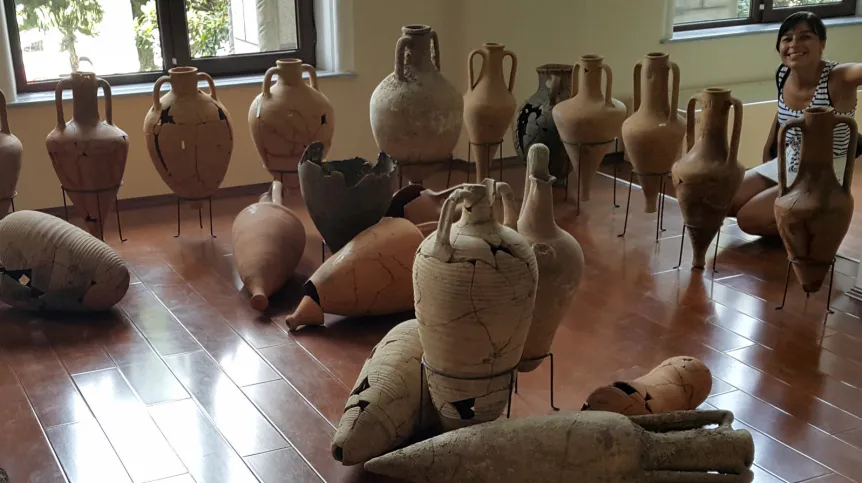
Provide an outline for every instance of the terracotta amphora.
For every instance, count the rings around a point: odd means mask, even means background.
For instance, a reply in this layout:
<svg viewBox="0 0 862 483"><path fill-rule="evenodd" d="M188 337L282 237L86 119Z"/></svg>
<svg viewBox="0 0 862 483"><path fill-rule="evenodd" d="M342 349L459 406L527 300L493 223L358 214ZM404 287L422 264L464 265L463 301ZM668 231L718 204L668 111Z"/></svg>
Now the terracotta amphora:
<svg viewBox="0 0 862 483"><path fill-rule="evenodd" d="M515 204L513 192L506 186L499 187L505 204L506 225L517 230L527 243L531 244L537 260L539 278L531 323L518 371L530 372L536 369L549 354L556 332L580 284L583 275L585 262L582 248L575 238L556 224L554 216L553 189L554 177L549 174L548 168L550 153L546 146L537 143L531 146L528 155L524 198L518 218L514 219Z"/></svg>
<svg viewBox="0 0 862 483"><path fill-rule="evenodd" d="M732 200L741 184L746 169L737 161L743 117L743 107L741 101L732 97L730 89L708 88L701 93L691 98L687 108L687 153L672 167L672 178L685 226L688 230L693 251L692 268L704 269L707 251L729 211ZM729 143L727 134L731 107L734 113L732 133ZM697 101L704 107L698 117L695 112ZM695 128L698 123L700 127L697 133Z"/></svg>
<svg viewBox="0 0 862 483"><path fill-rule="evenodd" d="M418 248L424 237L414 224L402 218L384 218L376 224L363 231L322 264L303 286L304 295L296 309L285 321L290 330L309 325L324 325L324 313L352 317L396 314L413 309L413 293L410 286L411 268Z"/></svg>
<svg viewBox="0 0 862 483"><path fill-rule="evenodd" d="M444 161L449 160L461 134L464 106L462 95L441 73L440 52L437 32L426 25L409 25L402 27L402 36L396 44L394 72L383 79L373 92L370 101L370 117L373 135L380 151L384 152L400 163L403 176L411 182L419 183L439 169Z"/></svg>
<svg viewBox="0 0 862 483"><path fill-rule="evenodd" d="M535 256L529 243L516 231L499 223L493 216L492 202L497 198L498 183L486 178L483 184L469 184L454 192L445 202L438 230L427 237L418 251L413 268L413 285L416 317L420 325L420 335L425 353L425 373L433 401L445 430L494 420L500 416L506 406L514 374L520 360L530 327L539 274ZM458 202L463 204L461 217L455 225L451 221Z"/></svg>
<svg viewBox="0 0 862 483"><path fill-rule="evenodd" d="M686 356L678 356L666 360L646 374L632 381L620 381L597 389L589 395L582 410L608 411L630 416L662 413L697 409L708 397L712 388L712 374L708 367L698 359Z"/></svg>
<svg viewBox="0 0 862 483"><path fill-rule="evenodd" d="M525 160L530 147L535 143L545 144L551 152L550 172L557 180L558 184L564 182L571 171L572 167L554 120L552 111L555 105L571 97L573 64L543 64L536 69L539 82L538 88L518 109L518 113L512 124L512 134L515 151L520 158Z"/></svg>
<svg viewBox="0 0 862 483"><path fill-rule="evenodd" d="M364 466L367 471L414 483L535 483L542 482L641 483L752 483L754 476L751 469L756 449L751 434L744 429L733 430L733 414L728 411L684 411L679 413L628 417L608 412L581 412L511 418L447 432L369 460Z"/></svg>
<svg viewBox="0 0 862 483"><path fill-rule="evenodd" d="M306 234L303 224L295 214L283 205L282 196L283 192L282 183L275 181L271 187L271 201L255 203L246 208L235 218L232 229L232 241L237 271L244 285L251 295L250 307L262 312L268 307L268 298L282 286L292 276L302 257L306 243Z"/></svg>
<svg viewBox="0 0 862 483"><path fill-rule="evenodd" d="M313 142L321 142L324 147L323 158L328 154L334 134L335 116L333 107L328 99L318 88L316 71L313 66L302 63L301 59L290 58L276 61L276 66L266 71L261 92L252 102L249 110L248 119L251 135L264 166L277 180L281 180L285 172L296 172L299 161L305 149ZM303 72L308 73L310 79L308 85L302 78ZM272 86L272 79L276 74L278 81Z"/></svg>
<svg viewBox="0 0 862 483"><path fill-rule="evenodd" d="M613 74L609 65L605 64L603 56L592 54L582 56L579 63L574 66L572 77L572 97L553 107L553 118L571 162L579 164L581 200L589 200L591 182L604 157L615 147L613 141L620 136L622 124L626 118L627 110L624 104L613 97ZM605 93L602 92L602 73L605 73ZM580 84L581 71L583 75L583 89Z"/></svg>
<svg viewBox="0 0 862 483"><path fill-rule="evenodd" d="M854 209L854 200L851 193L852 179L858 135L857 121L850 117L836 115L833 108L808 108L801 119L791 120L779 129L778 139L785 139L787 130L794 128L801 129L802 137L799 169L796 178L788 186L786 166L786 143L780 143L778 152L779 196L776 200L774 209L779 233L798 280L807 294L819 291L829 271L838 250L849 228ZM832 145L835 127L840 124L850 125L851 137L844 173L843 185L839 184L834 170Z"/></svg>
<svg viewBox="0 0 862 483"><path fill-rule="evenodd" d="M433 191L420 185L410 184L397 191L393 196L389 208L385 216L406 218L421 228L434 226L426 235L436 230L444 203L453 192L464 187L464 184L454 186L441 191ZM453 215L453 224L460 216L460 210L454 210Z"/></svg>
<svg viewBox="0 0 862 483"><path fill-rule="evenodd" d="M0 222L0 302L22 309L64 312L95 312L108 310L122 300L128 290L130 282L130 273L125 263L110 246L78 227L60 218L37 211L22 210L8 215Z"/></svg>
<svg viewBox="0 0 862 483"><path fill-rule="evenodd" d="M186 200L194 201L193 206L200 206L203 200L211 197L217 192L227 172L233 149L233 133L232 124L228 111L218 99L213 78L194 67L177 67L169 70L169 75L157 79L153 91L153 104L145 118L143 128L150 157L156 169L169 188L179 197ZM202 79L207 81L210 91L208 96L198 89L198 81ZM160 88L166 82L171 83L171 90L160 98Z"/></svg>
<svg viewBox="0 0 862 483"><path fill-rule="evenodd" d="M668 174L681 153L686 126L678 111L680 78L680 72L677 64L669 60L669 55L665 53L650 53L634 67L634 113L622 124L622 138L626 152L635 172L639 174L642 189L646 200L645 213L653 213L657 211L657 200L662 176ZM669 82L672 73L672 84ZM668 94L670 88L670 101Z"/></svg>
<svg viewBox="0 0 862 483"><path fill-rule="evenodd" d="M506 50L504 45L490 42L471 52L468 57L468 91L464 97L464 120L476 165L477 181L490 176L490 161L496 155L508 127L512 121L516 108L516 101L512 93L517 72L517 57L513 52ZM511 58L511 66L507 84L504 75L503 62L506 56ZM478 55L482 57L482 61L478 76L475 75L473 58Z"/></svg>
<svg viewBox="0 0 862 483"><path fill-rule="evenodd" d="M22 163L23 147L19 139L11 133L8 121L6 98L4 93L0 90L0 220L9 213L13 199L16 194L16 187L20 174Z"/></svg>
<svg viewBox="0 0 862 483"><path fill-rule="evenodd" d="M96 237L103 237L105 220L116 205L116 197L122 181L129 150L128 136L125 132L113 125L111 87L109 83L92 73L74 72L70 78L59 80L55 93L55 102L57 114L57 127L48 134L46 141L47 150L57 176L80 216L84 219L87 230ZM65 121L61 94L66 87L72 88L73 114L69 123ZM98 87L103 89L105 100L105 120L101 120L98 108Z"/></svg>

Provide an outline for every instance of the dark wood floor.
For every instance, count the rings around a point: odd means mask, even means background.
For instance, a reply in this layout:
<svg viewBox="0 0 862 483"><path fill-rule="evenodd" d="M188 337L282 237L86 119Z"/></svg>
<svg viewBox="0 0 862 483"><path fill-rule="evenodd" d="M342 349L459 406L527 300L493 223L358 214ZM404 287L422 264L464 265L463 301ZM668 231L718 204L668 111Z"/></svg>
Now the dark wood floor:
<svg viewBox="0 0 862 483"><path fill-rule="evenodd" d="M230 228L234 215L254 197L216 200L215 240L198 227L197 213L184 208L183 235L175 240L174 205L123 213L127 243L120 244L111 225L107 241L121 253L135 274L125 300L109 315L53 319L0 307L0 462L15 483L231 482L384 481L333 461L328 448L346 398L372 345L400 318L369 320L329 319L327 328L306 328L289 335L281 321L298 301L298 287L320 262L320 240L296 192L289 202L301 214L310 236L299 273L263 318L250 309L232 266ZM620 209L612 207L612 181L598 176L592 201L583 204L578 217L572 204L557 205L557 221L579 239L587 260L586 277L555 340L557 405L564 411L577 411L595 386L642 374L667 357L684 354L702 358L715 375L712 395L705 405L734 411L737 427L750 430L756 443L756 482L862 483L862 308L842 294L852 286L856 265L843 260L838 262L833 293L834 314L824 320L825 290L806 299L793 279L785 310L774 310L781 300L786 259L780 245L757 242L728 221L720 238L716 272L690 272L687 245L681 269L677 269L681 222L675 202L668 202L661 239L656 242L655 215L644 215L641 193L635 189L626 236L622 237L626 184L616 185ZM520 392L513 399L512 417L549 412L548 364L520 378ZM522 188L522 170L505 173L516 189Z"/></svg>

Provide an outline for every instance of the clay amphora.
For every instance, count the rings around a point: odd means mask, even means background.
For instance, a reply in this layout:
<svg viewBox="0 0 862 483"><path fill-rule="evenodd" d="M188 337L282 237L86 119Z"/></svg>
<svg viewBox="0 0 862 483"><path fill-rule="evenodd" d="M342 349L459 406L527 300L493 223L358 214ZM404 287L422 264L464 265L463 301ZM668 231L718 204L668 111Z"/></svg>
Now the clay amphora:
<svg viewBox="0 0 862 483"><path fill-rule="evenodd" d="M545 64L536 69L539 81L538 90L518 108L518 114L512 124L512 134L515 151L520 158L525 160L530 147L535 143L545 144L550 149L550 172L557 180L558 184L564 182L572 169L571 164L553 118L552 111L555 105L571 96L573 64Z"/></svg>
<svg viewBox="0 0 862 483"><path fill-rule="evenodd" d="M507 215L506 225L517 230L532 247L537 261L539 277L531 325L518 369L519 372L530 372L536 369L548 355L556 332L580 284L585 264L582 248L575 238L557 225L554 218L553 195L553 177L548 173L549 151L547 147L538 143L531 146L528 155L524 199L517 220ZM501 186L506 215L514 213L514 196L510 189L505 189Z"/></svg>
<svg viewBox="0 0 862 483"><path fill-rule="evenodd" d="M305 149L313 142L321 142L324 147L323 157L325 158L330 148L335 128L335 117L334 110L329 100L318 88L316 71L313 66L302 63L301 59L290 58L276 61L277 66L269 69L265 74L262 91L251 104L248 116L251 135L263 164L276 179L280 180L285 172L296 172L298 163ZM309 85L302 78L303 71L310 75ZM273 75L279 76L276 85L272 85Z"/></svg>
<svg viewBox="0 0 862 483"><path fill-rule="evenodd" d="M376 165L359 157L342 160L323 160L324 145L319 142L313 142L305 151L299 165L298 170L301 193L311 218L332 253L336 252L361 232L379 221L387 211L394 190L395 163L384 153L380 153Z"/></svg>
<svg viewBox="0 0 862 483"><path fill-rule="evenodd" d="M179 198L195 201L194 206L200 206L203 200L213 196L219 188L227 172L233 148L233 135L231 119L227 110L218 100L214 82L210 76L194 67L177 67L169 70L169 75L157 79L153 91L153 105L144 119L144 131L150 156L155 167L164 181ZM209 96L198 89L198 81L202 79L208 82L210 90ZM171 90L159 99L160 89L165 82L170 82Z"/></svg>
<svg viewBox="0 0 862 483"><path fill-rule="evenodd" d="M506 50L504 45L496 43L485 43L482 48L473 50L468 57L468 91L464 97L464 120L476 165L477 181L490 176L490 163L497 151L508 127L512 121L516 107L516 101L512 93L517 72L517 58L513 52ZM503 61L506 56L511 57L511 66L507 85L504 76ZM475 73L473 59L477 55L481 56L482 61L478 77Z"/></svg>
<svg viewBox="0 0 862 483"><path fill-rule="evenodd" d="M589 200L592 179L603 159L614 147L613 141L620 136L622 124L626 118L627 110L622 102L613 98L613 75L610 66L604 63L602 55L583 55L579 63L574 66L572 77L572 97L554 106L552 112L554 120L569 157L572 163L579 163L581 200ZM602 76L605 72L605 92L602 94ZM583 71L583 86L580 85L580 75Z"/></svg>
<svg viewBox="0 0 862 483"><path fill-rule="evenodd" d="M464 184L454 186L441 191L434 191L415 184L410 184L395 192L385 216L406 218L420 227L433 225L433 228L426 235L437 229L437 225L445 202L453 192L464 187ZM460 210L453 210L452 223L456 222L460 215Z"/></svg>
<svg viewBox="0 0 862 483"><path fill-rule="evenodd" d="M687 142L688 152L672 167L672 178L685 225L688 230L693 251L692 268L702 269L705 265L706 252L722 225L730 209L731 202L741 184L746 169L737 161L743 116L743 105L738 99L731 97L731 90L716 88L709 88L689 100L687 111ZM731 106L734 110L733 132L729 143L727 133ZM696 117L695 108L698 101L704 106L701 115ZM695 132L695 124L700 124L699 133Z"/></svg>
<svg viewBox="0 0 862 483"><path fill-rule="evenodd" d="M836 115L833 108L809 108L804 113L804 118L791 120L779 129L778 139L785 139L787 129L798 128L802 130L802 142L798 175L793 182L788 186L786 171L786 143L778 143L779 195L774 208L779 233L798 279L806 293L818 292L828 273L843 239L849 228L854 209L854 201L851 190L858 132L857 122L851 117ZM851 139L844 173L843 186L839 184L834 171L832 146L835 126L844 123L851 127Z"/></svg>
<svg viewBox="0 0 862 483"><path fill-rule="evenodd" d="M122 300L128 290L130 282L130 273L125 263L110 246L78 227L60 218L40 212L24 210L7 215L0 223L0 302L22 309L70 312L83 312L106 311Z"/></svg>
<svg viewBox="0 0 862 483"><path fill-rule="evenodd" d="M653 414L696 409L706 400L712 390L712 374L708 367L695 357L680 356L665 360L647 374L632 381L618 381L610 385L596 389L587 399L582 410L608 411L630 416Z"/></svg>
<svg viewBox="0 0 862 483"><path fill-rule="evenodd" d="M20 173L22 163L23 147L21 143L15 135L11 134L8 121L6 98L4 93L0 90L0 221L9 213L13 198L16 194L16 188Z"/></svg>
<svg viewBox="0 0 862 483"><path fill-rule="evenodd" d="M684 121L678 112L680 76L678 64L670 61L667 53L650 53L634 67L634 113L624 121L622 128L622 137L626 152L635 172L648 176L639 176L643 192L646 199L645 213L653 213L657 211L657 198L662 175L670 172L673 164L680 156L686 128ZM670 84L669 75L672 71L673 81L669 102L668 93ZM642 77L647 81L642 83Z"/></svg>
<svg viewBox="0 0 862 483"><path fill-rule="evenodd" d="M55 102L57 113L57 127L47 135L46 144L55 172L79 214L84 219L87 230L96 237L103 238L105 219L116 205L116 196L122 182L129 149L128 137L125 132L113 125L111 87L109 83L92 73L74 72L69 79L63 79L58 83L55 93ZM65 121L62 100L62 93L65 87L71 87L73 99L73 115L69 123ZM104 92L106 121L101 120L98 110L98 90L100 86Z"/></svg>
<svg viewBox="0 0 862 483"><path fill-rule="evenodd" d="M370 472L416 483L526 483L549 482L632 483L751 483L754 477L751 469L755 451L754 442L749 431L732 429L733 414L728 411L685 411L669 414L628 417L613 413L596 411L533 416L500 420L444 433L368 461L363 467Z"/></svg>
<svg viewBox="0 0 862 483"><path fill-rule="evenodd" d="M413 309L413 292L410 286L411 269L418 248L424 237L413 223L401 218L385 218L363 231L323 263L303 286L304 295L296 309L285 321L290 330L295 330L303 325L324 325L324 313L353 317L396 314Z"/></svg>
<svg viewBox="0 0 862 483"><path fill-rule="evenodd" d="M383 79L373 92L370 101L370 116L373 135L380 151L384 152L401 164L403 176L411 182L420 183L431 174L439 170L442 162L450 159L460 136L463 120L464 105L462 96L440 72L440 51L437 33L426 25L409 25L402 27L402 35L396 46L394 72Z"/></svg>
<svg viewBox="0 0 862 483"><path fill-rule="evenodd" d="M251 295L251 307L262 312L268 307L268 297L281 288L294 272L302 257L306 243L306 234L303 224L295 214L283 205L282 196L283 192L282 183L274 181L271 188L271 201L255 203L246 208L235 218L232 229L232 241L236 266L241 280Z"/></svg>
<svg viewBox="0 0 862 483"><path fill-rule="evenodd" d="M530 326L538 279L536 258L529 243L514 230L497 222L493 215L492 202L497 196L495 182L487 178L483 184L469 184L454 192L445 202L438 230L427 237L420 247L413 268L413 285L416 317L420 325L420 335L425 353L426 377L434 404L445 430L495 420L506 406L514 372L519 363ZM462 215L456 224L452 224L452 213L458 203L463 203Z"/></svg>

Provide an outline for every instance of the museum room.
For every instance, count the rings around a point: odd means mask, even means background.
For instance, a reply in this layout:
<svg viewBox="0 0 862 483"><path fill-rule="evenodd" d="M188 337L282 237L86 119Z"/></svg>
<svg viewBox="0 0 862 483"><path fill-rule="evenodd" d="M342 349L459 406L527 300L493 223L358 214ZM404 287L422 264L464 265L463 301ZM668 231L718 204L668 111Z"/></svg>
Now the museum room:
<svg viewBox="0 0 862 483"><path fill-rule="evenodd" d="M862 483L862 200L859 95L862 91L862 0L290 0L0 0L0 408L0 483L802 483Z"/></svg>

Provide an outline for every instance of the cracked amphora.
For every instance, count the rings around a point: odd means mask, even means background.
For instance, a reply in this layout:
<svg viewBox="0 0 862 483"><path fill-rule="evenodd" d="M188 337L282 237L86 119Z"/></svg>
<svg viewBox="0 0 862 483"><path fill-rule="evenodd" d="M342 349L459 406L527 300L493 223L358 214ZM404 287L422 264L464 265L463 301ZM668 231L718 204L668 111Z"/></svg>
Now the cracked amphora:
<svg viewBox="0 0 862 483"><path fill-rule="evenodd" d="M6 97L4 93L0 90L0 221L9 213L19 177L22 164L23 146L19 139L11 133L8 121Z"/></svg>
<svg viewBox="0 0 862 483"><path fill-rule="evenodd" d="M169 75L159 78L154 85L153 96L153 105L146 116L143 127L151 160L163 180L178 197L194 202L195 206L214 195L219 188L227 172L233 148L233 135L231 119L227 110L218 99L213 79L206 73L200 72L194 67L177 67L169 70ZM210 94L205 94L198 87L198 80L204 80L209 84ZM171 90L160 98L160 88L166 82L171 83Z"/></svg>
<svg viewBox="0 0 862 483"><path fill-rule="evenodd" d="M122 182L129 149L128 134L113 125L111 88L109 83L92 73L74 72L70 77L60 81L55 92L55 102L57 114L57 127L47 135L46 147L56 173L78 213L84 220L88 232L101 239L104 232L104 221L116 204L116 196ZM72 90L73 114L71 121L65 122L61 92L68 87ZM105 100L105 120L101 120L98 108L98 87L103 89Z"/></svg>
<svg viewBox="0 0 862 483"><path fill-rule="evenodd" d="M521 357L531 322L538 280L538 267L531 245L516 231L499 223L494 217L492 203L497 197L497 187L506 184L487 179L481 184L468 184L452 193L444 204L437 230L426 238L420 247L413 266L413 287L416 317L424 351L425 374L434 406L445 430L496 420L507 406L515 371ZM461 202L462 217L453 225L453 212Z"/></svg>

